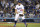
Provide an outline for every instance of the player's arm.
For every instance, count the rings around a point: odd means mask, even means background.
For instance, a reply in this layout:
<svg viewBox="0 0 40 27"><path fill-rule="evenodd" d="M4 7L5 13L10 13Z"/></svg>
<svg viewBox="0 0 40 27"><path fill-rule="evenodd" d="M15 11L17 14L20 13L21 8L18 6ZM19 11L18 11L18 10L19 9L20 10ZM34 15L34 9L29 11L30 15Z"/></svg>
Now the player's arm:
<svg viewBox="0 0 40 27"><path fill-rule="evenodd" d="M15 9L15 13L17 13L17 9Z"/></svg>
<svg viewBox="0 0 40 27"><path fill-rule="evenodd" d="M24 6L22 6L23 13L24 15Z"/></svg>
<svg viewBox="0 0 40 27"><path fill-rule="evenodd" d="M23 10L23 15L24 13L24 8Z"/></svg>
<svg viewBox="0 0 40 27"><path fill-rule="evenodd" d="M17 5L15 8L15 13L17 13Z"/></svg>

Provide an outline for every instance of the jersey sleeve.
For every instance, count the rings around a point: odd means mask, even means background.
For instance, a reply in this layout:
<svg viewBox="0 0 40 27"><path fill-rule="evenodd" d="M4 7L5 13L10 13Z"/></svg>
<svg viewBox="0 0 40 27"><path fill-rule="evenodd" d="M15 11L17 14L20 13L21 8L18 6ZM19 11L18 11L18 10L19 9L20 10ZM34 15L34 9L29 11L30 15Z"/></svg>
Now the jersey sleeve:
<svg viewBox="0 0 40 27"><path fill-rule="evenodd" d="M17 9L17 5L16 4L15 9Z"/></svg>
<svg viewBox="0 0 40 27"><path fill-rule="evenodd" d="M24 9L24 6L22 6L22 9Z"/></svg>

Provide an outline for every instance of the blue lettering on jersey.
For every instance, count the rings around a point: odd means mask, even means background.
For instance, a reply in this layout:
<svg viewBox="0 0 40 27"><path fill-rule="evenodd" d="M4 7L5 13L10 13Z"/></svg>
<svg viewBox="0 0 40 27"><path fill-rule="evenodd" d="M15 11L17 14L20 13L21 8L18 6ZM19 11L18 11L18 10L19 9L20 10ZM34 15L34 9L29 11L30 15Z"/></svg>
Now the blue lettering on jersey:
<svg viewBox="0 0 40 27"><path fill-rule="evenodd" d="M23 8L17 8L19 10Z"/></svg>

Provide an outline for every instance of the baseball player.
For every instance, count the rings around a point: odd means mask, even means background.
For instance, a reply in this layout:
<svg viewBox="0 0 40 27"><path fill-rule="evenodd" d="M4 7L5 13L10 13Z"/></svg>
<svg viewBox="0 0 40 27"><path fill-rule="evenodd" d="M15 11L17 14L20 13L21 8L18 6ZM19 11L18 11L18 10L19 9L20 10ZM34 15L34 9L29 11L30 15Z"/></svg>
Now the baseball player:
<svg viewBox="0 0 40 27"><path fill-rule="evenodd" d="M15 8L15 14L16 12L15 19L15 23L14 27L16 27L17 19L18 21L19 17L21 17L25 25L25 27L27 27L27 26L24 14L24 7L21 3L21 1L19 1Z"/></svg>

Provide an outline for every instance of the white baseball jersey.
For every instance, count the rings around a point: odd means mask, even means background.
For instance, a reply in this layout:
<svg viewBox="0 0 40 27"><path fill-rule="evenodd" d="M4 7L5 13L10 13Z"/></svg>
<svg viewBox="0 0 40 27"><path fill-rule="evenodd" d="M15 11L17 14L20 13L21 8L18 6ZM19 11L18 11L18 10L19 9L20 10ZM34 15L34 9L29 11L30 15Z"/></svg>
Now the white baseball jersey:
<svg viewBox="0 0 40 27"><path fill-rule="evenodd" d="M15 10L16 8L18 13L19 11L19 14L23 14L23 10L21 10L25 8L24 7L21 3L19 7L19 5L16 5Z"/></svg>

